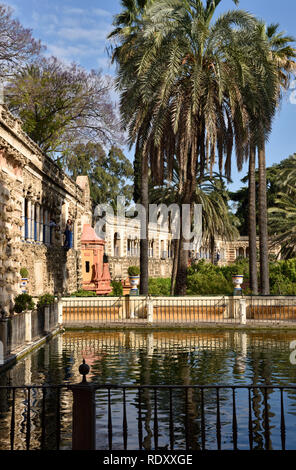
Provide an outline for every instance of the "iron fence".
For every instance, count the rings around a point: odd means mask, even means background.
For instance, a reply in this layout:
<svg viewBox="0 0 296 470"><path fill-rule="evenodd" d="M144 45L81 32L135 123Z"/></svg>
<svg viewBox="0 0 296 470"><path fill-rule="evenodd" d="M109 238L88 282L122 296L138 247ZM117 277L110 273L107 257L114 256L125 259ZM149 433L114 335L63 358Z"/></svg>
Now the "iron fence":
<svg viewBox="0 0 296 470"><path fill-rule="evenodd" d="M122 385L84 383L79 389L83 394L77 395L74 385L35 385L20 387L0 386L1 405L0 422L0 449L21 450L39 450L72 449L72 442L76 443L74 449L80 448L79 441L93 425L95 432L94 446L89 443L89 448L109 450L232 450L279 450L296 449L295 425L296 415L296 386L248 385ZM95 405L94 414L86 412L92 405L90 397L94 398ZM77 436L72 436L72 429L77 432ZM83 420L78 419L83 412Z"/></svg>

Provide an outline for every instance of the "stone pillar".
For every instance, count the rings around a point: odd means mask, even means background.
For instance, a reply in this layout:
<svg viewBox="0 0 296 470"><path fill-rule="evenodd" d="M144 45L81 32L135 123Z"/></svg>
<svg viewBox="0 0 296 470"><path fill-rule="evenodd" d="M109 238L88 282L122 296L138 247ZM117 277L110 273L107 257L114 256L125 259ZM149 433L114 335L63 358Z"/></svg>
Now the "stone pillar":
<svg viewBox="0 0 296 470"><path fill-rule="evenodd" d="M241 298L239 301L239 305L240 319L241 324L245 325L247 323L246 310L246 300L245 298Z"/></svg>
<svg viewBox="0 0 296 470"><path fill-rule="evenodd" d="M26 218L25 209L25 198L23 198L22 201L22 219L23 223L22 230L22 239L25 239L25 216Z"/></svg>
<svg viewBox="0 0 296 470"><path fill-rule="evenodd" d="M0 366L4 364L6 358L9 352L8 347L8 320L7 318L3 318L1 319L0 320Z"/></svg>
<svg viewBox="0 0 296 470"><path fill-rule="evenodd" d="M31 237L30 237L33 242L34 240L34 230L35 214L35 205L32 201L31 203L31 209L30 214L31 219L30 223L31 229Z"/></svg>
<svg viewBox="0 0 296 470"><path fill-rule="evenodd" d="M129 296L129 317L130 319L134 319L135 317L135 312L134 307L135 309L135 303L134 298Z"/></svg>
<svg viewBox="0 0 296 470"><path fill-rule="evenodd" d="M147 298L147 319L148 323L152 323L153 321L153 299L151 298Z"/></svg>
<svg viewBox="0 0 296 470"><path fill-rule="evenodd" d="M30 240L32 239L31 230L31 201L29 198L27 201L27 222L28 232L27 239Z"/></svg>
<svg viewBox="0 0 296 470"><path fill-rule="evenodd" d="M41 241L40 240L40 206L38 203L36 206L36 219L37 235L37 242Z"/></svg>
<svg viewBox="0 0 296 470"><path fill-rule="evenodd" d="M44 219L43 220L44 215L43 208L41 205L40 210L40 242L44 242L43 231L43 225Z"/></svg>
<svg viewBox="0 0 296 470"><path fill-rule="evenodd" d="M27 342L31 342L32 340L32 320L31 316L32 312L30 311L26 311L25 314L25 341Z"/></svg>
<svg viewBox="0 0 296 470"><path fill-rule="evenodd" d="M61 299L59 299L57 304L58 314L58 324L60 327L63 323L63 303Z"/></svg>
<svg viewBox="0 0 296 470"><path fill-rule="evenodd" d="M44 332L46 333L50 332L50 327L49 323L50 315L50 306L45 306L44 309Z"/></svg>
<svg viewBox="0 0 296 470"><path fill-rule="evenodd" d="M96 440L96 424L95 390L91 385L87 383L70 386L73 394L72 433L72 450L95 450Z"/></svg>
<svg viewBox="0 0 296 470"><path fill-rule="evenodd" d="M44 234L44 238L43 242L46 244L48 244L49 233L48 226L48 213L47 209L44 209L44 223L45 227Z"/></svg>

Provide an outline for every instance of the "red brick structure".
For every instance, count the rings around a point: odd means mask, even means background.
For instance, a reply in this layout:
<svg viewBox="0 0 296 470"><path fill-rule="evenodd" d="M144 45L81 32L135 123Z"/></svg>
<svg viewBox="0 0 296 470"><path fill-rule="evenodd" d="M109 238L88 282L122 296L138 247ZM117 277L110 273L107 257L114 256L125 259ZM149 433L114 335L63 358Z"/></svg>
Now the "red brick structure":
<svg viewBox="0 0 296 470"><path fill-rule="evenodd" d="M82 278L82 288L85 290L95 291L97 295L104 295L109 294L112 290L110 282L111 280L109 269L108 262L104 262L104 249L105 241L99 238L90 224L85 224L83 227L83 231L81 239Z"/></svg>

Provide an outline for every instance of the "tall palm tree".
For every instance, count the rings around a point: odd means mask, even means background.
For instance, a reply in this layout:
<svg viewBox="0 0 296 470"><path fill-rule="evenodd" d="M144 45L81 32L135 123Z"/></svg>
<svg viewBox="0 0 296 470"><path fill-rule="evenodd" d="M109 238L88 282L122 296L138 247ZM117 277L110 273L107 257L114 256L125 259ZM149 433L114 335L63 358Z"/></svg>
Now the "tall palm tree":
<svg viewBox="0 0 296 470"><path fill-rule="evenodd" d="M282 257L287 259L296 256L296 192L295 187L291 187L288 193L283 191L279 193L275 201L275 206L269 209L270 218L269 221L269 226L270 230L273 235L273 245L277 244L281 246L281 253Z"/></svg>
<svg viewBox="0 0 296 470"><path fill-rule="evenodd" d="M240 82L242 78L246 79L244 69L244 53L229 47L238 30L243 29L245 36L254 28L255 18L242 11L229 12L221 17L212 26L211 21L216 7L220 2L207 2L205 7L201 1L169 1L159 0L146 13L143 37L146 43L146 52L141 55L137 64L139 83L144 98L151 107L151 96L156 106L153 112L153 121L146 139L146 145L154 156L154 167L161 178L165 163L170 173L171 160L176 154L180 170L180 191L182 204L191 204L196 185L196 174L198 165L202 173L208 165L211 171L215 163L216 149L218 153L219 167L222 170L224 156L226 155L226 169L229 174L233 140L236 139L236 151L238 160L241 164L246 154L247 136L247 114L242 98ZM181 233L179 262L176 291L180 295L185 294L188 259L188 252L184 247L186 241Z"/></svg>
<svg viewBox="0 0 296 470"><path fill-rule="evenodd" d="M141 21L147 7L153 4L153 0L121 0L123 9L121 13L115 16L113 23L114 29L107 37L115 41L115 46L111 47L112 61L117 63L118 67L124 68L130 59L133 52L133 46L138 34L141 29ZM141 226L140 251L140 294L144 295L148 295L148 275L149 269L148 246L148 217L149 211L148 188L148 159L143 156L141 146L138 141L136 146L135 159L135 189L134 194L136 199L139 197L139 201L135 200L135 202L140 202L144 208L145 212L142 216L143 218ZM140 183L138 188L139 179Z"/></svg>
<svg viewBox="0 0 296 470"><path fill-rule="evenodd" d="M295 60L296 56L296 49L289 44L295 40L290 36L285 36L283 32L278 32L279 24L274 24L267 26L262 22L259 26L262 36L266 38L270 47L270 60L276 68L277 75L276 100L275 105L280 103L283 91L289 87L291 73L295 72L296 68ZM258 216L260 245L260 270L261 292L264 295L268 295L270 291L269 282L268 239L267 193L266 192L266 155L265 144L267 136L265 132L261 130L262 135L258 147L259 183L258 197L259 199L259 212ZM254 192L254 185L252 189Z"/></svg>
<svg viewBox="0 0 296 470"><path fill-rule="evenodd" d="M238 237L239 233L235 225L227 204L228 198L223 179L217 172L210 175L209 173L198 177L195 192L191 201L202 206L202 243L211 247L211 259L214 264L215 241L218 237L223 240L232 240ZM180 193L179 188L180 182L178 166L177 162L174 163L172 181L156 188L154 187L150 189L149 199L153 203L157 203L161 200L164 203L168 205L179 202ZM174 250L172 282L171 283L171 294L174 294L174 286L176 279L176 272L174 268L177 264L179 254L175 242ZM173 218L171 223L174 224Z"/></svg>
<svg viewBox="0 0 296 470"><path fill-rule="evenodd" d="M281 247L281 257L286 258L295 257L296 253L296 193L295 189L296 185L296 153L270 169L269 172L273 173L272 177L276 176L275 184L278 189L276 198L274 201L273 206L269 210L269 227L272 238L272 242L274 245L279 244Z"/></svg>

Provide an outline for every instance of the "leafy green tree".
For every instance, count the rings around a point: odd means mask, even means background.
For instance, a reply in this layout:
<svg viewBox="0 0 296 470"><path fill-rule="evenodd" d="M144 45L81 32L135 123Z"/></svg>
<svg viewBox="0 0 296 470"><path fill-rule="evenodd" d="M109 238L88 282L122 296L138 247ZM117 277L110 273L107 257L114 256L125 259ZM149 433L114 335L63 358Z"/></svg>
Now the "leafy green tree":
<svg viewBox="0 0 296 470"><path fill-rule="evenodd" d="M112 146L107 154L100 144L89 142L86 144L77 144L67 153L66 164L71 175L75 180L78 175L88 175L90 183L90 192L94 207L98 204L105 203L111 203L115 210L118 196L125 196L127 205L131 202L133 194L133 188L131 181L133 174L133 168L131 163L125 156L120 148Z"/></svg>

